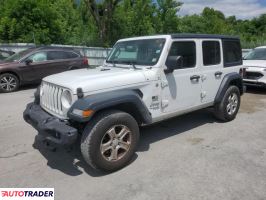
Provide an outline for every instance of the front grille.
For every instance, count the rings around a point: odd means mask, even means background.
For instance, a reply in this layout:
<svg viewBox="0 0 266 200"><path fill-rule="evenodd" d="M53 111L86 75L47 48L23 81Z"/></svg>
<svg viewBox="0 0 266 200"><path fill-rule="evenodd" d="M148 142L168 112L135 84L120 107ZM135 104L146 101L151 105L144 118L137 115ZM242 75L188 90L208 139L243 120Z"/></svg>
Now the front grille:
<svg viewBox="0 0 266 200"><path fill-rule="evenodd" d="M257 80L263 77L263 74L262 74L258 72L246 72L245 76L243 77L246 79L248 79Z"/></svg>
<svg viewBox="0 0 266 200"><path fill-rule="evenodd" d="M61 101L61 97L64 90L64 89L60 87L53 84L47 83L48 82L43 82L42 85L40 97L41 99L41 105L44 109L49 111L53 114L62 116L63 114L63 109Z"/></svg>

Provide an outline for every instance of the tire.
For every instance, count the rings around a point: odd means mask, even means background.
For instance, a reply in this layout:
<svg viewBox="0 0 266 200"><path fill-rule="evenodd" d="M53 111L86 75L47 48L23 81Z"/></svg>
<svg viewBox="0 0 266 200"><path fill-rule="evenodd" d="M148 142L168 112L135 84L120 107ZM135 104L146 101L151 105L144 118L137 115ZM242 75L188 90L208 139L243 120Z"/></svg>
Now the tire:
<svg viewBox="0 0 266 200"><path fill-rule="evenodd" d="M239 88L236 86L230 86L227 90L221 102L216 104L214 107L214 114L216 118L225 122L231 121L234 120L239 110L241 101Z"/></svg>
<svg viewBox="0 0 266 200"><path fill-rule="evenodd" d="M17 76L13 74L9 73L5 73L0 75L0 92L5 93L13 92L17 90L19 87L19 80Z"/></svg>
<svg viewBox="0 0 266 200"><path fill-rule="evenodd" d="M122 168L127 165L132 158L136 150L139 138L139 128L137 123L135 119L129 114L121 111L115 110L109 110L98 114L91 122L89 122L85 128L81 138L81 152L85 160L91 167L105 171L111 172L116 171ZM121 137L118 135L121 134Z"/></svg>

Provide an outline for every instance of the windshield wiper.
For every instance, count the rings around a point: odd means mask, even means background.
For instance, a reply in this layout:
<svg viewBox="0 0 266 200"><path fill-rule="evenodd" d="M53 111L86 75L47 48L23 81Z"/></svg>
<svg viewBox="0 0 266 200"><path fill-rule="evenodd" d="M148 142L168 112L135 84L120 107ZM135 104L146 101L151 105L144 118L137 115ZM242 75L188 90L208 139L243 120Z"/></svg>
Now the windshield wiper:
<svg viewBox="0 0 266 200"><path fill-rule="evenodd" d="M113 67L117 67L116 66L115 60L110 61L112 62L113 66Z"/></svg>
<svg viewBox="0 0 266 200"><path fill-rule="evenodd" d="M118 60L110 60L108 61L107 62L107 63L111 63L113 65L111 66L117 68L121 68L125 69L126 67L119 66L116 64L120 64L116 61ZM127 66L127 68L128 68L128 67Z"/></svg>
<svg viewBox="0 0 266 200"><path fill-rule="evenodd" d="M135 70L138 69L135 65L137 63L133 61L130 62L132 63L130 63Z"/></svg>
<svg viewBox="0 0 266 200"><path fill-rule="evenodd" d="M135 66L137 62L135 61L127 61L113 60L111 60L107 61L113 65L113 67L124 68L126 67L120 67L116 65L119 64L123 64L130 65L136 70L141 68L138 68Z"/></svg>
<svg viewBox="0 0 266 200"><path fill-rule="evenodd" d="M135 61L121 61L121 63L130 65L136 70L141 68L138 68L135 66L137 62Z"/></svg>

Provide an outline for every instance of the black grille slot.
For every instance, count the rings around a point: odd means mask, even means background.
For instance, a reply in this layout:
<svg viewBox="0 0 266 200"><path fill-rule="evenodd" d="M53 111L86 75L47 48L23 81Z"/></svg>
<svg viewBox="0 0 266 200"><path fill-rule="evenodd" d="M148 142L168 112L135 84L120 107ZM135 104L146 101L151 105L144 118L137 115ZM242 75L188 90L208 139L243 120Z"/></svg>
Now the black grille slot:
<svg viewBox="0 0 266 200"><path fill-rule="evenodd" d="M245 77L243 78L248 79L257 80L263 77L263 74L262 74L258 72L246 72Z"/></svg>

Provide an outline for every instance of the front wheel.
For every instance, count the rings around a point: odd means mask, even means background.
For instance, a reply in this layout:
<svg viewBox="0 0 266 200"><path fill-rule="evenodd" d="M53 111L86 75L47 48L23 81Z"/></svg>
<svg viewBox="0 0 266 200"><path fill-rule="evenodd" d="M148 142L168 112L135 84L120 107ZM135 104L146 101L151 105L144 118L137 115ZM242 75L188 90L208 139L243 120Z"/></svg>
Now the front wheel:
<svg viewBox="0 0 266 200"><path fill-rule="evenodd" d="M132 158L137 146L139 138L139 129L138 125L136 121L132 116L127 113L120 111L113 110L111 111L106 111L99 114L88 124L83 133L81 140L81 151L84 158L87 163L95 169L99 169L105 171L115 171L122 168L127 165Z"/></svg>
<svg viewBox="0 0 266 200"><path fill-rule="evenodd" d="M6 73L5 73L0 75L0 92L2 92L7 93L16 91L19 87L19 79L14 74Z"/></svg>
<svg viewBox="0 0 266 200"><path fill-rule="evenodd" d="M217 119L227 122L228 121L232 121L236 116L240 107L240 100L241 102L240 96L240 92L238 87L236 86L230 86L227 90L221 102L216 104L214 107L214 113Z"/></svg>

